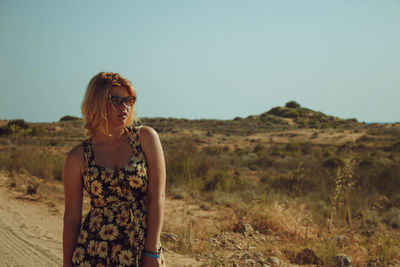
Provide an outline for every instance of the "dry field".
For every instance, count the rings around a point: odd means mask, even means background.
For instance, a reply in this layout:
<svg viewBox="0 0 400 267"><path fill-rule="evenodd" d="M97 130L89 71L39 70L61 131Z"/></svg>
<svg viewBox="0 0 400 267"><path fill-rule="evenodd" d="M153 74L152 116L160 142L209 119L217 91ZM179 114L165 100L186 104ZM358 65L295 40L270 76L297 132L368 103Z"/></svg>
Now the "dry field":
<svg viewBox="0 0 400 267"><path fill-rule="evenodd" d="M167 265L173 266L332 266L348 259L356 266L393 266L400 264L400 124L366 124L351 120L343 120L302 108L277 108L260 115L226 121L210 120L193 120L157 118L142 119L142 123L154 127L159 133L165 150L167 166L167 200L162 238L166 252ZM0 135L0 257L5 266L57 266L61 260L61 238L63 205L62 166L66 153L76 144L84 140L80 127L81 121L72 119L53 123L31 124L0 122ZM83 206L86 212L89 207L87 195Z"/></svg>

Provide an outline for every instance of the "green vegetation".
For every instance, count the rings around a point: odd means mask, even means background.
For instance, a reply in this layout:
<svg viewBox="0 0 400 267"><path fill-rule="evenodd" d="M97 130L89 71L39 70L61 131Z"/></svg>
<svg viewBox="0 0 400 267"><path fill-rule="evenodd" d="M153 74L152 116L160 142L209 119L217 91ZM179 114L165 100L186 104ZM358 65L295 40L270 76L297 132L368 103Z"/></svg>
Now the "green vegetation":
<svg viewBox="0 0 400 267"><path fill-rule="evenodd" d="M290 101L286 103L285 106L287 108L298 108L300 107L300 103L299 105L296 101Z"/></svg>
<svg viewBox="0 0 400 267"><path fill-rule="evenodd" d="M21 119L16 119L18 120L13 120L8 122L7 124L0 127L0 136L15 136L19 137L26 136L37 136L46 133L46 129L44 127L35 125L31 126L23 120Z"/></svg>

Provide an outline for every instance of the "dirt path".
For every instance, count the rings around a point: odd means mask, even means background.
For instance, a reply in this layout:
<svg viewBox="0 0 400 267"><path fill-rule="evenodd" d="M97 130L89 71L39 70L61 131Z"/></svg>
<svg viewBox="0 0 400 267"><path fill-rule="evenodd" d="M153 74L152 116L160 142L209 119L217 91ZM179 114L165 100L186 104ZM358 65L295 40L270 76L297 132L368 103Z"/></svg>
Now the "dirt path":
<svg viewBox="0 0 400 267"><path fill-rule="evenodd" d="M0 187L0 261L2 266L61 266L62 260L62 244L61 237L62 217L59 212L51 211L47 205L43 203L20 199L15 199L19 197L18 193L10 191L4 187Z"/></svg>
<svg viewBox="0 0 400 267"><path fill-rule="evenodd" d="M0 266L38 266L42 267L49 266L62 266L62 212L41 201L33 201L28 198L24 197L21 193L13 191L0 184ZM194 259L183 256L170 251L165 251L165 255L167 266L200 266L200 263Z"/></svg>

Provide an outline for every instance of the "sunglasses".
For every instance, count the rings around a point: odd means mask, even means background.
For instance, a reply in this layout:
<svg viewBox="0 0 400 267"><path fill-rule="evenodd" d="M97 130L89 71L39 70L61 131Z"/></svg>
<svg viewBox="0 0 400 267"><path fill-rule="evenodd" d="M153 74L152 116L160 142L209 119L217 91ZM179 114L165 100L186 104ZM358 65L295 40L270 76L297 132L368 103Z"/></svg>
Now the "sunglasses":
<svg viewBox="0 0 400 267"><path fill-rule="evenodd" d="M123 97L115 96L110 96L109 98L111 103L114 107L118 107L122 105L123 103L127 106L133 106L133 103L134 105L136 99L135 98L134 96Z"/></svg>

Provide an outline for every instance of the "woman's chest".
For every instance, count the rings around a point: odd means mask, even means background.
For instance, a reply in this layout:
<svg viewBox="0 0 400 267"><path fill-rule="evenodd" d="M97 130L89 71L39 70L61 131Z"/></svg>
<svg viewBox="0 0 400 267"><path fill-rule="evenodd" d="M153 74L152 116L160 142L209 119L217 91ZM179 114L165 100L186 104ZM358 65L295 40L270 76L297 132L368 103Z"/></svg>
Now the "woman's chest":
<svg viewBox="0 0 400 267"><path fill-rule="evenodd" d="M129 160L133 156L133 152L131 146L127 143L121 146L109 146L111 145L103 146L97 146L94 150L94 160L96 165L112 169L119 169L123 167Z"/></svg>

